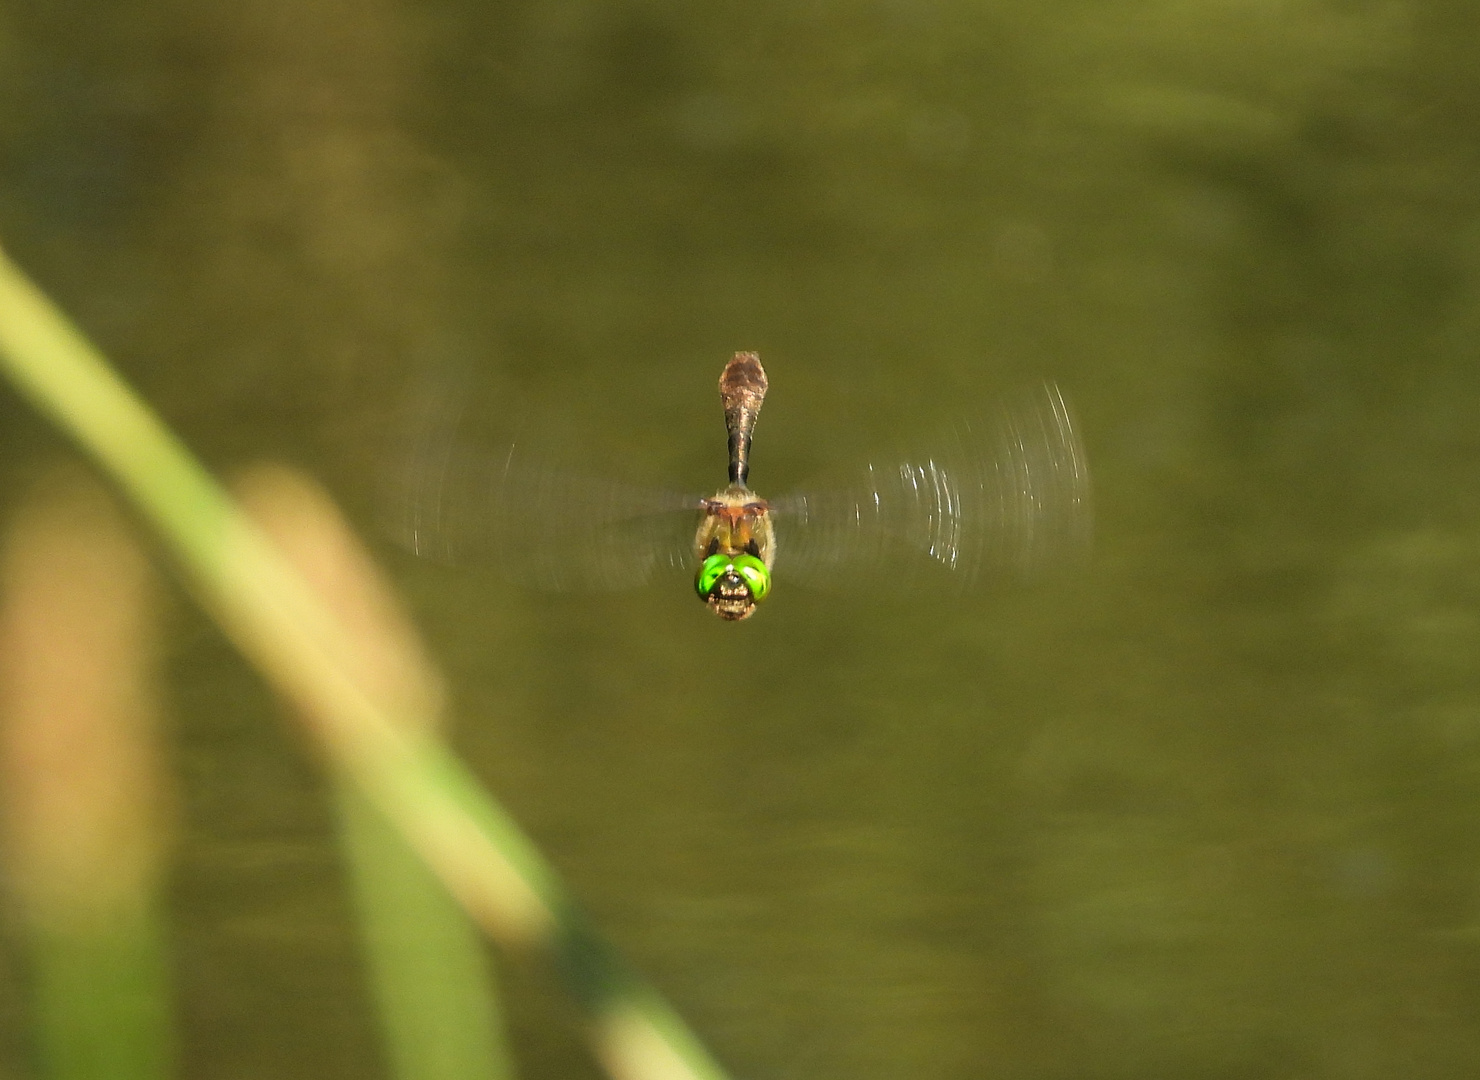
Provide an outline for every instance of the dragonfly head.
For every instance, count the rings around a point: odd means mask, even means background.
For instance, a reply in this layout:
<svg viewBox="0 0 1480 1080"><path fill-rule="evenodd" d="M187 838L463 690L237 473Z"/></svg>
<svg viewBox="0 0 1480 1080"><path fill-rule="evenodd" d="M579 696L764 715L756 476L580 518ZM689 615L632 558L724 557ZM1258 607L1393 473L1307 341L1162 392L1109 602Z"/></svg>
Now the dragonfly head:
<svg viewBox="0 0 1480 1080"><path fill-rule="evenodd" d="M731 621L744 619L753 613L757 604L767 596L770 586L770 573L764 562L756 556L745 554L733 555L718 553L705 558L696 573L695 586L697 594L721 618Z"/></svg>

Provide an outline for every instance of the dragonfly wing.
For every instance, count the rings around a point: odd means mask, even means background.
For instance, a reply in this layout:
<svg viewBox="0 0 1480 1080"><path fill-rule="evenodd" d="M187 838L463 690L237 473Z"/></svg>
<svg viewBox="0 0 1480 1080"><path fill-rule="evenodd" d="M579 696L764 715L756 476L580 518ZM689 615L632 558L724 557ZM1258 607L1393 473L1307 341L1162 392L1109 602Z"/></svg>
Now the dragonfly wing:
<svg viewBox="0 0 1480 1080"><path fill-rule="evenodd" d="M699 499L609 482L563 471L511 446L500 452L471 452L453 448L420 458L398 498L392 529L399 541L417 555L451 563L490 563L520 583L553 590L622 588L640 584L667 570L681 569L691 562Z"/></svg>
<svg viewBox="0 0 1480 1080"><path fill-rule="evenodd" d="M879 571L868 583L912 587L934 583L953 589L966 588L989 576L1026 577L1045 567L1081 556L1088 548L1091 522L1090 487L1084 451L1070 410L1055 385L1047 384L1007 399L981 417L958 424L933 452L869 464L848 484L775 501L778 577L837 587L859 587L854 571Z"/></svg>

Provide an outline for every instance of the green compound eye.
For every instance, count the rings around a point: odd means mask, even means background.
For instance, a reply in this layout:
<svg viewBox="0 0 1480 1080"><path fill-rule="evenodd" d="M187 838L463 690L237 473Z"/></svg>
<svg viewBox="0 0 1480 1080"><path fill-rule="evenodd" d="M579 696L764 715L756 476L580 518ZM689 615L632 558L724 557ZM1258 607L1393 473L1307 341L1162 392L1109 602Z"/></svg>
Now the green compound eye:
<svg viewBox="0 0 1480 1080"><path fill-rule="evenodd" d="M697 572L695 582L696 592L701 599L706 599L713 588L718 579L731 569L731 556L717 553L706 558L700 566Z"/></svg>
<svg viewBox="0 0 1480 1080"><path fill-rule="evenodd" d="M701 599L707 599L719 580L729 574L737 575L749 590L753 601L758 602L766 596L770 587L770 574L762 559L747 554L731 555L717 553L706 558L697 571L695 581L696 592Z"/></svg>
<svg viewBox="0 0 1480 1080"><path fill-rule="evenodd" d="M743 554L733 557L734 568L749 588L754 601L759 602L764 599L770 588L770 572L762 560L752 555Z"/></svg>

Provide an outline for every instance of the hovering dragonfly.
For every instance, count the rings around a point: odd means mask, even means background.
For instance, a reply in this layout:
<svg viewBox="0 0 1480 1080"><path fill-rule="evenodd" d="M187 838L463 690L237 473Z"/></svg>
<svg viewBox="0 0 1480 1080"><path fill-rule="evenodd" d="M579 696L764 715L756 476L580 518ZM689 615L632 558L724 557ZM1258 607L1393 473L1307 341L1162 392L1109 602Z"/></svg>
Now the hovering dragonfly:
<svg viewBox="0 0 1480 1080"><path fill-rule="evenodd" d="M593 590L637 586L663 569L693 568L695 593L717 616L730 622L749 618L772 591L772 574L779 556L786 579L861 592L934 586L961 591L987 576L1023 576L1086 551L1090 532L1089 480L1083 448L1064 398L1051 383L1005 400L983 417L957 425L933 452L866 466L842 484L772 500L763 499L748 487L752 435L769 383L757 353L736 352L718 382L728 432L729 484L707 498L633 488L563 472L512 447L497 455L468 449L439 432L417 458L396 527L415 553L454 562L489 556L514 578L547 588Z"/></svg>

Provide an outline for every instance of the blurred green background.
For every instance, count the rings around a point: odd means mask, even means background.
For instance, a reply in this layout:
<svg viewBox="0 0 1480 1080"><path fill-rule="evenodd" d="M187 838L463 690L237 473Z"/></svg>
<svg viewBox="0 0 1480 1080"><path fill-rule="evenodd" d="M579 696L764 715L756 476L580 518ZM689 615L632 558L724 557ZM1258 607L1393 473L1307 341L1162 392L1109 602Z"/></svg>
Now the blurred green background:
<svg viewBox="0 0 1480 1080"><path fill-rule="evenodd" d="M9 0L0 5L0 238L210 464L222 471L269 456L311 468L372 537L398 419L441 371L474 370L499 408L588 469L678 487L714 487L724 471L715 377L732 350L760 350L773 384L757 437L753 483L772 493L892 442L913 443L1003 387L1048 375L1077 406L1095 483L1097 547L1090 565L1041 585L957 602L778 589L751 623L723 626L678 587L552 597L380 549L445 665L459 717L456 740L617 940L741 1078L1346 1078L1471 1076L1480 1065L1480 377L1480 13L1468 2L865 0L796 3L528 2ZM322 779L256 679L183 597L174 610L169 662L182 828L171 898L186 1075L203 1079L384 1076ZM530 1079L594 1077L570 1007L538 963L504 965L517 1056ZM10 392L0 393L0 475L7 497L69 449ZM0 1075L25 1076L26 974L14 942L0 956Z"/></svg>

